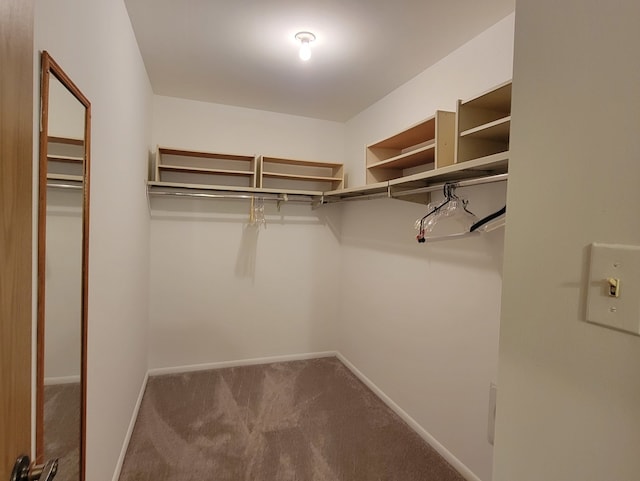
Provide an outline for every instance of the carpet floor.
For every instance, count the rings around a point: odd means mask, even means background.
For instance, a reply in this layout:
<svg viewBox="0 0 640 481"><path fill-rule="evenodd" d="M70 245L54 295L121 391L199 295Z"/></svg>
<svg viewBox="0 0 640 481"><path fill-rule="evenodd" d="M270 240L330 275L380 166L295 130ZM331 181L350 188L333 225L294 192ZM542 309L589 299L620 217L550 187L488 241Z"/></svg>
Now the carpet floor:
<svg viewBox="0 0 640 481"><path fill-rule="evenodd" d="M460 475L336 358L318 359L220 369L150 377L121 472L120 481L464 481Z"/></svg>
<svg viewBox="0 0 640 481"><path fill-rule="evenodd" d="M44 460L58 458L58 469L55 479L59 481L79 481L80 414L81 392L80 383L65 384L46 385L44 389Z"/></svg>

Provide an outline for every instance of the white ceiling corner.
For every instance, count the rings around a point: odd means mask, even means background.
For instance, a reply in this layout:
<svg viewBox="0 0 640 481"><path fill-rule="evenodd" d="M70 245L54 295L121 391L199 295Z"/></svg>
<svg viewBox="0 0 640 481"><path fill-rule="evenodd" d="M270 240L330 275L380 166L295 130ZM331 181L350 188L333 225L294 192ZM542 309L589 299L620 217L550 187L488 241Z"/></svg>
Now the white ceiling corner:
<svg viewBox="0 0 640 481"><path fill-rule="evenodd" d="M336 121L346 121L512 12L516 0L318 0L314 2L302 0L125 0L134 30L155 94L252 108ZM312 59L305 63L299 59L294 34L303 30L312 31L318 38L312 45Z"/></svg>

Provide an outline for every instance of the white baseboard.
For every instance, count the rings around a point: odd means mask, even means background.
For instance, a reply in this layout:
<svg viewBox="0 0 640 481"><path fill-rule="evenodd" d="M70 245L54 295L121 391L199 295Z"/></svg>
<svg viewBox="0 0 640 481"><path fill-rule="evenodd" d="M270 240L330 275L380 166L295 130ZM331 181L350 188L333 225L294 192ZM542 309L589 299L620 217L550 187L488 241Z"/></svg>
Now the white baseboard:
<svg viewBox="0 0 640 481"><path fill-rule="evenodd" d="M51 385L65 384L80 383L81 381L81 375L71 375L73 376L52 377L48 377L44 379L44 386Z"/></svg>
<svg viewBox="0 0 640 481"><path fill-rule="evenodd" d="M450 464L468 481L482 481L472 471L439 442L415 420L405 411L398 405L372 381L360 371L347 359L338 351L335 356L356 376L380 398L383 402L399 416Z"/></svg>
<svg viewBox="0 0 640 481"><path fill-rule="evenodd" d="M166 374L172 374L207 370L254 365L301 360L329 357L337 357L337 351L326 351L321 352L298 354L276 356L250 359L227 361L179 366L174 367L154 368L148 371L148 376L154 376Z"/></svg>
<svg viewBox="0 0 640 481"><path fill-rule="evenodd" d="M138 415L149 376L148 371L143 380L136 404L132 413L130 422L123 444L120 455L117 462L112 481L118 481L120 476L126 454L135 425Z"/></svg>

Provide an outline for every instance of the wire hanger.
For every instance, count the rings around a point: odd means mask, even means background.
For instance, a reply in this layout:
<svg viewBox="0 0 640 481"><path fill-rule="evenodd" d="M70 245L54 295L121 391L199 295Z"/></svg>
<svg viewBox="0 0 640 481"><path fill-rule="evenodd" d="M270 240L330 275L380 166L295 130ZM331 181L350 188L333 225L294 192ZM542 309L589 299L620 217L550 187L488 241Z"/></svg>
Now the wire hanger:
<svg viewBox="0 0 640 481"><path fill-rule="evenodd" d="M504 207L493 213L488 215L482 219L472 225L469 231L474 232L480 229L487 232L503 225L504 225L504 217L506 213L506 204ZM499 225L496 225L499 223L491 223L491 222L501 217Z"/></svg>

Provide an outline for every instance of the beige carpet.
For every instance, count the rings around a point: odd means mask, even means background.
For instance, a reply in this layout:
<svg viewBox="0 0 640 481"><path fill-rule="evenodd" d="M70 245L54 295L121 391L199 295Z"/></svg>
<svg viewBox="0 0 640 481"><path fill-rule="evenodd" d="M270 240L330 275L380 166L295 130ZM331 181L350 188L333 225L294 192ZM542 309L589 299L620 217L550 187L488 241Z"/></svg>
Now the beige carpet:
<svg viewBox="0 0 640 481"><path fill-rule="evenodd" d="M80 406L81 396L80 383L48 385L44 386L44 460L58 458L59 465L55 481L79 481L80 412Z"/></svg>
<svg viewBox="0 0 640 481"><path fill-rule="evenodd" d="M119 481L463 481L462 477L363 384L336 358L317 359L150 377Z"/></svg>

